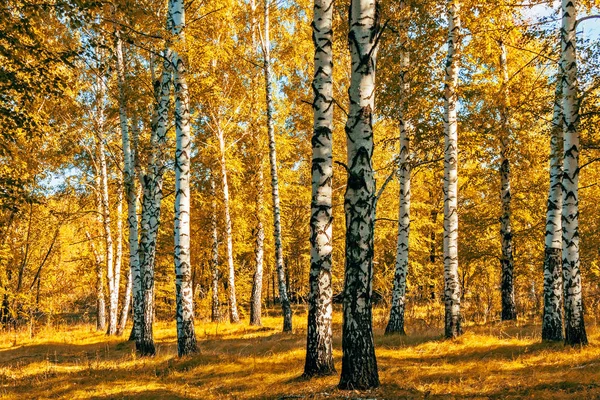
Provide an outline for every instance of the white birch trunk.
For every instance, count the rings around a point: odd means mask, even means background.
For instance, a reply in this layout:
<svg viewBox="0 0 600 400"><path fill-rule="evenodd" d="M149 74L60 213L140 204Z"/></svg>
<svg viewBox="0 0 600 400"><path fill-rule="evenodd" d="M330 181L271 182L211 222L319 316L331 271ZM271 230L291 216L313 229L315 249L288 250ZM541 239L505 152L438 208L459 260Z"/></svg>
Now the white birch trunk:
<svg viewBox="0 0 600 400"><path fill-rule="evenodd" d="M99 112L103 114L98 117L101 122L96 138L97 146L97 153L99 168L99 175L101 210L102 222L105 242L106 264L107 278L109 291L108 318L108 323L107 334L112 335L116 334L116 313L114 301L115 295L118 302L118 288L115 289L114 272L115 261L114 258L114 245L112 237L109 194L107 165L105 149L105 143L103 106L99 106ZM99 81L100 101L104 102L104 83Z"/></svg>
<svg viewBox="0 0 600 400"><path fill-rule="evenodd" d="M198 352L194 328L194 313L193 294L190 253L190 178L191 152L190 105L186 74L185 35L185 13L183 0L169 0L169 6L168 25L175 40L175 47L178 51L172 51L172 60L175 94L175 115L176 137L175 172L175 223L174 232L175 252L174 256L176 283L176 311L178 346L178 355L182 356Z"/></svg>
<svg viewBox="0 0 600 400"><path fill-rule="evenodd" d="M113 288L114 288L111 299L111 305L110 326L115 328L112 334L118 334L119 331L118 326L118 319L119 315L118 311L119 299L119 293L121 273L123 249L123 226L121 217L123 212L123 193L121 190L117 190L117 212L116 210L117 217L116 226L117 230L116 234L115 259L113 275ZM123 187L123 181L122 177L119 177L116 183L118 188Z"/></svg>
<svg viewBox="0 0 600 400"><path fill-rule="evenodd" d="M265 0L264 31L263 45L264 59L264 65L267 117L267 125L269 145L269 156L271 171L271 181L273 205L274 222L275 259L278 282L280 303L282 307L283 319L283 332L292 332L292 312L289 301L285 281L285 275L283 259L281 224L281 215L277 165L276 146L273 117L274 109L272 97L272 86L270 52L269 23L269 14L270 0Z"/></svg>
<svg viewBox="0 0 600 400"><path fill-rule="evenodd" d="M256 161L257 165L257 175L256 177L257 189L255 205L255 210L257 221L257 225L255 229L255 257L256 269L253 278L253 283L251 299L250 320L250 325L261 326L262 298L263 268L264 258L264 230L262 216L262 210L264 199L264 193L263 186L264 178L262 160L260 152L258 152L258 156Z"/></svg>
<svg viewBox="0 0 600 400"><path fill-rule="evenodd" d="M97 250L90 234L86 230L86 236L94 257L94 263L96 275L96 298L97 302L96 323L96 329L103 332L106 328L106 310L104 290L104 284L103 261L101 256Z"/></svg>
<svg viewBox="0 0 600 400"><path fill-rule="evenodd" d="M219 272L218 265L219 258L218 247L219 243L218 238L217 219L217 215L216 192L215 187L216 187L214 174L211 171L210 183L211 187L212 205L211 223L212 233L212 307L211 318L212 322L217 322L220 320L219 297L218 292Z"/></svg>
<svg viewBox="0 0 600 400"><path fill-rule="evenodd" d="M445 102L444 113L445 152L444 161L444 234L443 243L444 265L444 277L445 287L444 291L445 311L445 338L453 338L461 335L460 296L460 285L458 275L458 224L457 201L458 177L457 108L457 95L456 91L458 82L460 20L459 13L460 9L459 0L448 0L448 53L446 63L444 97Z"/></svg>
<svg viewBox="0 0 600 400"><path fill-rule="evenodd" d="M124 188L127 201L127 213L129 256L129 268L121 318L117 331L120 336L125 328L131 297L133 274L134 269L139 274L138 233L137 206L137 200L135 184L134 158L132 153L127 120L125 88L125 67L122 41L118 29L115 34L115 48L116 58L117 80L119 92L119 117L121 130L123 157L123 174Z"/></svg>
<svg viewBox="0 0 600 400"><path fill-rule="evenodd" d="M560 67L563 80L564 143L564 158L562 182L563 192L562 219L562 232L563 284L565 316L565 342L570 345L587 344L587 337L584 323L582 289L580 270L579 239L579 198L578 193L579 171L579 119L577 83L576 44L576 0L562 0L561 58Z"/></svg>
<svg viewBox="0 0 600 400"><path fill-rule="evenodd" d="M165 167L166 145L167 139L166 132L170 99L171 69L171 56L170 51L166 49L161 80L155 82L156 108L152 129L151 140L151 154L148 163L147 173L144 177L141 226L141 230L139 250L140 258L140 281L139 285L134 281L134 286L138 285L141 289L139 294L140 298L139 306L141 314L141 323L140 336L136 338L136 348L141 356L150 356L155 354L155 348L153 338L154 299L154 268L157 236L160 223L160 214L161 208L163 175Z"/></svg>
<svg viewBox="0 0 600 400"><path fill-rule="evenodd" d="M348 37L351 56L351 81L349 91L350 106L345 130L347 139L347 184L344 202L346 221L345 280L344 286L342 346L343 351L341 375L339 385L339 389L362 390L369 389L379 386L379 378L372 331L372 291L375 213L376 209L376 188L372 160L374 144L373 137L373 115L374 109L377 44L380 33L379 16L379 6L376 0L352 0L350 5L349 32Z"/></svg>
<svg viewBox="0 0 600 400"><path fill-rule="evenodd" d="M502 305L501 318L503 321L516 319L516 310L514 294L514 279L513 237L511 225L511 196L510 173L510 144L509 87L508 89L509 80L506 45L501 40L499 44L501 52L500 57L500 64L502 75L502 80L503 102L501 112L501 135L500 139L501 145L500 169L502 214L500 218L501 250L501 299Z"/></svg>
<svg viewBox="0 0 600 400"><path fill-rule="evenodd" d="M257 188L255 203L256 226L255 231L255 259L256 267L253 279L250 314L250 325L260 326L262 313L262 294L263 280L264 258L264 235L263 214L264 192L263 181L264 183L263 159L263 154L260 137L260 130L255 131L255 163L257 171L255 176ZM252 46L253 52L257 51L257 24L256 12L257 6L255 0L250 0L250 5L252 17ZM250 97L253 105L256 99L253 90ZM254 85L254 78L252 78L252 85Z"/></svg>
<svg viewBox="0 0 600 400"><path fill-rule="evenodd" d="M385 334L398 334L405 335L404 322L406 294L406 282L408 273L409 255L410 213L411 185L410 144L409 130L411 125L407 120L407 106L410 87L409 76L410 60L406 45L408 38L408 21L407 16L401 27L402 43L400 57L401 61L400 80L400 105L398 113L398 118L400 126L400 133L399 142L400 150L398 163L399 167L399 211L395 270L392 295L392 301L389 321L386 327ZM410 10L403 0L401 7L405 14Z"/></svg>
<svg viewBox="0 0 600 400"><path fill-rule="evenodd" d="M332 180L333 176L332 155L333 105L333 79L332 75L333 63L332 45L333 37L332 25L333 13L333 0L314 0L313 30L314 60L314 75L312 85L314 97L313 102L312 171L312 193L310 227L311 263L309 281L307 333L307 345L304 375L308 377L316 375L329 375L335 372L332 351L332 292L331 279L332 257Z"/></svg>
<svg viewBox="0 0 600 400"><path fill-rule="evenodd" d="M219 121L215 121L216 125L216 129L219 146L220 157L219 159L221 171L223 197L223 201L225 217L225 225L226 243L228 270L229 307L230 323L239 323L239 317L237 309L237 304L235 286L235 271L233 255L233 249L232 226L229 201L229 190L226 164L224 134L219 125Z"/></svg>
<svg viewBox="0 0 600 400"><path fill-rule="evenodd" d="M544 273L544 304L542 326L542 340L563 341L563 330L561 306L562 294L562 225L561 221L562 209L562 166L563 162L562 145L563 124L562 101L562 87L563 83L562 76L558 73L556 85L555 99L552 124L551 128L549 186L546 219L545 244Z"/></svg>

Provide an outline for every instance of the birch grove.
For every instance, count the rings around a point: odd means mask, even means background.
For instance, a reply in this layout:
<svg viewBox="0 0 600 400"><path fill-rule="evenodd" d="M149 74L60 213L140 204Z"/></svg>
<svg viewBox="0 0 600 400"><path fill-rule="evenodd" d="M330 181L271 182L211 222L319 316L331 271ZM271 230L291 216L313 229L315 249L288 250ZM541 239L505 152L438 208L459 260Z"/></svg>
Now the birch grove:
<svg viewBox="0 0 600 400"><path fill-rule="evenodd" d="M468 393L505 393L536 398L558 390L560 374L540 373L539 367L551 358L557 372L575 368L580 379L571 389L573 397L597 397L593 374L594 345L600 334L589 326L600 312L600 201L600 61L600 5L597 0L562 0L558 2L431 0L427 2L352 0L344 4L329 0L112 1L102 2L7 0L0 8L0 233L0 327L19 378L3 389L9 397L77 397L68 377L75 373L92 398L107 388L92 384L65 352L74 343L120 377L139 377L130 389L141 396L234 397L357 397L465 396L465 385L455 385L456 378L469 382ZM498 354L507 351L506 334L515 357L493 366ZM59 363L65 368L58 379L39 366ZM469 353L485 346L490 356L472 361ZM477 371L491 371L485 380L473 379ZM24 352L31 363L19 364Z"/></svg>

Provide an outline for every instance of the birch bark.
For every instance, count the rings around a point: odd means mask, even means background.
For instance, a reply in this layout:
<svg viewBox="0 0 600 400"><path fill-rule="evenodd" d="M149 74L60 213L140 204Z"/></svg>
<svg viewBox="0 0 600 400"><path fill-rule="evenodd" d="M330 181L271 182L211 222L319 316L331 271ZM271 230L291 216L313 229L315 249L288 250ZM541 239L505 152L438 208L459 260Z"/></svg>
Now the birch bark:
<svg viewBox="0 0 600 400"><path fill-rule="evenodd" d="M165 51L162 76L160 80L155 82L156 107L151 136L151 154L149 159L147 172L144 177L140 243L139 247L140 259L140 283L135 285L141 289L139 295L141 300L138 305L141 319L140 336L136 338L136 348L142 357L156 354L153 338L154 290L154 268L157 236L160 223L163 175L165 168L166 144L167 140L166 131L170 98L171 70L170 62L171 58L170 51Z"/></svg>
<svg viewBox="0 0 600 400"><path fill-rule="evenodd" d="M210 182L211 186L212 206L211 222L212 232L212 307L211 318L212 322L218 322L220 319L218 287L219 277L218 260L219 256L218 249L219 242L218 241L217 218L217 211L215 183L215 177L211 172Z"/></svg>
<svg viewBox="0 0 600 400"><path fill-rule="evenodd" d="M408 38L408 19L402 22L402 35L400 75L400 105L398 115L400 130L399 144L400 148L399 161L399 211L397 243L396 261L389 322L386 327L386 334L398 334L405 335L404 322L406 294L406 281L408 273L409 255L410 213L411 187L410 142L409 132L410 124L407 120L407 113L408 97L410 88L409 77L410 60L406 45ZM403 0L400 6L406 16L408 13L408 7Z"/></svg>
<svg viewBox="0 0 600 400"><path fill-rule="evenodd" d="M502 75L502 85L503 99L501 111L501 135L500 139L501 145L500 169L502 214L500 218L501 227L500 229L502 249L501 254L501 293L502 305L501 318L503 321L516 319L516 311L514 293L514 279L513 237L511 225L511 188L510 181L511 177L510 172L510 141L509 90L508 86L509 80L506 45L501 40L499 44L501 52L500 57L500 64Z"/></svg>
<svg viewBox="0 0 600 400"><path fill-rule="evenodd" d="M332 46L333 34L332 28L333 10L333 0L315 0L313 21L314 71L312 86L314 96L313 103L312 170L312 193L310 227L311 262L309 280L308 314L307 327L307 345L304 375L308 377L316 375L329 375L335 372L332 351L332 293L331 278L332 256L332 180L333 176L332 157L333 103L333 80L332 76L333 62Z"/></svg>
<svg viewBox="0 0 600 400"><path fill-rule="evenodd" d="M129 269L121 318L117 331L119 335L124 331L127 319L132 288L133 271L139 271L138 236L137 203L137 198L135 184L134 157L131 148L126 110L125 79L125 66L122 42L119 29L115 33L115 48L117 67L117 80L119 92L119 115L122 139L123 161L123 176L125 193L127 201L127 214L128 234L129 256Z"/></svg>
<svg viewBox="0 0 600 400"><path fill-rule="evenodd" d="M461 334L460 297L460 285L458 277L458 225L457 202L458 177L457 173L458 161L457 122L457 95L456 91L458 80L459 61L460 7L459 0L448 0L448 39L447 43L448 51L446 63L444 97L445 102L444 113L445 148L444 167L444 235L443 242L444 264L444 278L445 286L444 290L445 312L445 338L455 338Z"/></svg>
<svg viewBox="0 0 600 400"><path fill-rule="evenodd" d="M283 258L281 226L281 217L279 187L277 165L276 146L273 117L274 109L272 97L272 76L270 55L269 20L269 14L270 0L265 0L263 51L264 53L264 66L267 118L267 125L269 145L269 156L271 171L271 183L273 204L274 224L275 259L279 291L279 298L283 314L283 332L292 332L292 312L287 294Z"/></svg>
<svg viewBox="0 0 600 400"><path fill-rule="evenodd" d="M170 0L167 24L175 40L174 45L175 50L171 52L173 71L175 98L176 153L175 158L175 223L174 232L175 252L174 256L176 285L176 311L178 346L178 355L182 356L198 352L194 328L193 286L192 281L190 253L190 186L191 144L189 97L186 68L187 60L185 53L185 12L183 0Z"/></svg>
<svg viewBox="0 0 600 400"><path fill-rule="evenodd" d="M230 323L239 323L239 315L237 309L237 304L235 286L235 271L233 255L233 249L232 226L230 211L228 178L225 154L225 148L224 133L219 125L219 121L215 121L216 125L217 125L216 130L219 146L220 157L219 159L221 171L223 198L224 210L225 216L226 244L228 268L229 309L230 319Z"/></svg>
<svg viewBox="0 0 600 400"><path fill-rule="evenodd" d="M544 304L542 326L542 340L563 341L563 329L561 305L562 295L562 225L561 221L562 209L562 190L561 186L562 176L562 136L563 130L562 95L562 77L558 74L556 85L550 144L550 159L549 188L546 217L544 273Z"/></svg>
<svg viewBox="0 0 600 400"><path fill-rule="evenodd" d="M346 222L345 278L343 299L342 366L339 389L362 390L379 386L379 378L372 331L372 290L376 188L372 163L373 147L373 120L377 47L377 42L380 34L379 15L379 6L376 0L352 0L350 7L349 32L348 37L351 56L351 81L349 91L350 106L346 125L348 177L344 203Z"/></svg>
<svg viewBox="0 0 600 400"><path fill-rule="evenodd" d="M562 0L561 56L560 71L563 81L564 144L564 158L562 182L563 195L562 214L562 235L563 283L565 318L565 343L572 345L584 345L588 343L584 322L584 316L580 267L579 242L579 198L578 193L579 171L579 116L577 86L576 42L576 0Z"/></svg>

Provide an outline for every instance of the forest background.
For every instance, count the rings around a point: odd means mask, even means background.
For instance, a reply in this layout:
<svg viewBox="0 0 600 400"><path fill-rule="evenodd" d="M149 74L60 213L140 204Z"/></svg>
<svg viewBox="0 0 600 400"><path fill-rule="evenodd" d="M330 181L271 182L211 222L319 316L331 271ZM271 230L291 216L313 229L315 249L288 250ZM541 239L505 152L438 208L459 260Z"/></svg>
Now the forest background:
<svg viewBox="0 0 600 400"><path fill-rule="evenodd" d="M0 246L0 287L4 320L35 329L36 325L64 321L95 321L99 288L108 291L108 246L114 246L113 271L121 271L117 285L120 299L127 293L128 272L119 116L119 91L114 56L114 29L123 36L125 61L125 95L132 134L138 135L139 165L146 165L154 99L151 76L160 70L156 57L164 47L166 6L159 1L115 2L58 1L50 3L10 0L1 10L0 40L3 44L0 107ZM519 318L541 320L550 127L558 56L558 17L556 3L522 4L499 0L463 3L463 43L459 89L459 278L462 291L462 314L468 326L500 319L500 117L502 88L499 40L507 46L510 108L515 300ZM212 317L213 218L217 221L220 315L228 316L226 223L222 172L227 172L236 288L242 319L248 315L255 264L257 191L269 191L266 114L261 50L255 44L252 15L262 21L264 9L249 2L219 0L188 3L186 32L192 129L191 259L196 319ZM387 25L380 42L376 102L374 167L379 184L397 173L400 45L411 54L409 116L415 130L411 146L412 194L407 316L430 328L443 327L442 193L443 149L442 95L446 36L445 1L411 2L408 13L393 1L381 1L381 15ZM293 302L304 303L308 291L312 113L312 78L311 1L284 1L270 3L272 68L275 78L275 125L282 212L282 235L287 288ZM580 220L582 278L587 320L594 325L600 310L600 245L599 208L600 112L598 19L580 24L579 71L581 101ZM391 179L377 204L374 289L381 297L380 306L389 305L395 266L399 191L397 179ZM173 266L174 172L169 163L164 177L162 219L157 239L155 311L158 319L173 319L175 295ZM346 1L334 5L334 160L346 160L344 125L348 108L349 62ZM345 169L336 163L333 184L333 290L336 295L343 287ZM278 292L274 263L274 241L266 222L264 303L272 304ZM106 159L106 185L113 244L107 242L102 198L101 156ZM598 1L582 2L581 14L598 12ZM271 202L263 201L262 221L272 221ZM409 20L409 39L404 43L400 23ZM172 146L175 130L171 123L167 132ZM262 181L255 178L261 167L265 172ZM384 326L385 313L375 325Z"/></svg>

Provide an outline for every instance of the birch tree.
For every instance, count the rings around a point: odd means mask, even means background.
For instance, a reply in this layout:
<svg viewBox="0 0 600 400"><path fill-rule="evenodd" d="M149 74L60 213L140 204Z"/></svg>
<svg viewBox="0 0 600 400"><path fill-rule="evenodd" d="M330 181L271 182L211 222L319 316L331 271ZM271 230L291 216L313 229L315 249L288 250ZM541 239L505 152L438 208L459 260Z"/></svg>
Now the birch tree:
<svg viewBox="0 0 600 400"><path fill-rule="evenodd" d="M445 70L444 105L444 220L443 254L444 258L444 291L445 313L445 338L455 338L461 334L460 307L460 284L458 276L458 225L457 202L458 177L457 173L458 161L457 124L457 98L458 70L460 39L460 5L459 0L448 0L448 25L447 56Z"/></svg>
<svg viewBox="0 0 600 400"><path fill-rule="evenodd" d="M332 46L333 36L332 26L333 12L333 0L314 0L313 30L314 58L314 74L312 86L314 97L313 104L312 171L312 193L310 227L311 262L309 284L306 357L304 371L304 376L327 375L335 372L332 351L332 296L331 275L332 253L332 225L333 221L332 208L332 180L333 176L332 155L333 104L333 80L332 76L333 62Z"/></svg>
<svg viewBox="0 0 600 400"><path fill-rule="evenodd" d="M178 356L184 356L198 351L197 347L194 326L194 318L190 250L190 182L191 146L189 96L186 73L185 38L185 12L183 0L170 0L167 21L167 25L174 38L174 49L171 53L172 60L175 100L176 149L175 158L175 200L174 255L176 286L176 312L178 347Z"/></svg>
<svg viewBox="0 0 600 400"><path fill-rule="evenodd" d="M217 224L217 211L215 183L215 178L213 173L211 171L210 182L212 201L211 200L212 208L211 218L212 240L212 294L211 317L211 322L217 322L220 320L218 288L219 278L219 270L218 266L219 259L218 244L219 246Z"/></svg>
<svg viewBox="0 0 600 400"><path fill-rule="evenodd" d="M563 330L561 304L562 294L562 260L561 255L562 251L562 225L561 221L562 201L562 135L563 131L562 92L563 78L558 74L556 83L555 96L551 129L550 150L549 189L548 195L546 217L544 264L544 303L542 325L542 340L563 341Z"/></svg>
<svg viewBox="0 0 600 400"><path fill-rule="evenodd" d="M115 287L115 273L114 244L112 235L109 194L108 179L108 169L106 156L105 118L104 112L105 92L105 83L99 75L97 80L98 92L98 131L96 135L96 139L99 181L100 209L105 245L105 259L109 292L108 313L108 323L107 334L112 335L116 333L117 312L118 302L118 287Z"/></svg>
<svg viewBox="0 0 600 400"><path fill-rule="evenodd" d="M215 121L215 131L219 144L219 162L221 170L221 175L223 198L223 202L225 217L225 229L228 271L229 307L230 323L237 323L240 321L237 309L237 303L235 285L235 271L233 255L233 237L231 216L230 209L230 204L228 178L225 154L226 151L225 146L224 133L217 118Z"/></svg>
<svg viewBox="0 0 600 400"><path fill-rule="evenodd" d="M401 25L402 44L400 50L400 105L398 113L398 119L400 127L399 143L400 149L398 162L399 168L399 211L395 270L392 293L392 302L389 319L385 333L390 334L396 333L405 335L404 320L406 293L406 281L408 273L409 253L411 178L410 151L410 139L409 134L410 124L407 120L407 108L410 85L409 78L410 58L406 47L408 38L408 21L406 16ZM401 12L408 13L408 7L403 0L400 5Z"/></svg>
<svg viewBox="0 0 600 400"><path fill-rule="evenodd" d="M128 121L126 111L125 80L125 69L122 40L120 32L117 28L115 32L115 48L116 60L117 80L119 95L118 101L119 105L119 117L121 130L123 159L123 175L125 195L127 200L127 215L129 255L129 269L122 314L117 333L122 334L127 318L127 311L129 307L133 275L134 270L139 271L138 236L137 203L137 195L135 183L134 161L129 136Z"/></svg>
<svg viewBox="0 0 600 400"><path fill-rule="evenodd" d="M256 193L255 210L257 221L255 231L255 257L256 269L253 278L252 294L250 301L250 325L261 326L262 302L263 268L264 260L264 229L262 216L264 197L264 191L263 187L264 177L262 161L261 155L259 150L256 159L257 166L256 183Z"/></svg>
<svg viewBox="0 0 600 400"><path fill-rule="evenodd" d="M500 141L501 145L500 164L500 170L501 190L500 195L502 206L502 214L500 218L501 250L501 293L502 305L501 318L503 321L516 319L516 313L514 293L514 283L513 279L514 273L513 238L511 223L511 213L510 154L510 121L509 111L510 107L509 98L509 80L507 54L507 49L505 44L501 39L498 44L500 48L500 68L502 75L502 87L501 128Z"/></svg>
<svg viewBox="0 0 600 400"><path fill-rule="evenodd" d="M154 268L156 252L156 244L160 218L162 195L163 173L164 175L167 135L168 112L170 100L171 70L171 59L170 50L167 49L164 54L163 71L160 80L154 81L156 99L155 114L152 122L151 141L151 153L149 158L147 171L144 177L140 242L139 248L140 254L140 272L138 278L140 282L136 283L134 273L134 284L140 291L135 293L141 298L139 302L134 304L136 308L134 315L140 318L140 334L136 338L136 350L143 356L155 355L155 348L153 338L154 298Z"/></svg>
<svg viewBox="0 0 600 400"><path fill-rule="evenodd" d="M351 81L349 91L350 106L346 126L347 144L347 184L344 199L344 207L346 218L345 280L343 297L342 368L339 389L369 389L379 386L379 380L372 331L372 294L374 233L376 202L375 183L372 161L373 149L373 122L377 44L380 36L379 13L379 6L376 0L352 0L350 7L349 31L348 38L351 55Z"/></svg>
<svg viewBox="0 0 600 400"><path fill-rule="evenodd" d="M255 175L256 183L255 212L256 219L255 236L255 258L256 268L253 277L252 295L250 301L250 325L261 326L262 302L263 270L264 268L264 235L263 214L264 192L263 148L258 129L254 136L255 158L256 171ZM257 22L256 13L257 5L255 0L250 0L250 9L252 20L252 49L253 55L258 50L257 41ZM255 105L255 91L251 91L251 104ZM252 78L252 86L254 86L254 78ZM255 111L254 106L250 110Z"/></svg>
<svg viewBox="0 0 600 400"><path fill-rule="evenodd" d="M273 117L274 109L272 94L272 75L270 54L269 21L269 14L270 0L265 0L264 27L264 34L262 46L264 55L264 68L266 100L267 125L269 149L269 156L271 172L271 184L273 205L274 225L275 261L278 281L279 295L279 299L282 307L283 319L283 332L292 332L292 312L287 293L283 257L281 225L281 213L277 164L276 146Z"/></svg>
<svg viewBox="0 0 600 400"><path fill-rule="evenodd" d="M565 320L565 343L572 345L584 345L588 343L584 323L582 289L580 270L579 237L579 197L578 193L579 173L579 109L577 89L576 36L577 19L576 0L562 0L561 7L562 13L560 74L562 78L564 131L563 152L564 156L562 182L562 261Z"/></svg>
<svg viewBox="0 0 600 400"><path fill-rule="evenodd" d="M96 276L96 329L103 332L106 328L106 311L104 289L104 283L103 262L102 257L96 248L93 240L89 232L86 230L86 237L90 245L90 248L92 252Z"/></svg>

